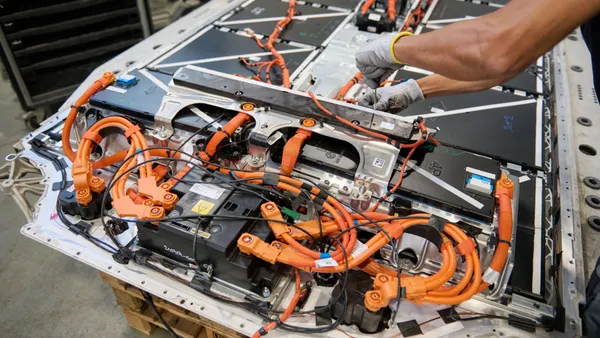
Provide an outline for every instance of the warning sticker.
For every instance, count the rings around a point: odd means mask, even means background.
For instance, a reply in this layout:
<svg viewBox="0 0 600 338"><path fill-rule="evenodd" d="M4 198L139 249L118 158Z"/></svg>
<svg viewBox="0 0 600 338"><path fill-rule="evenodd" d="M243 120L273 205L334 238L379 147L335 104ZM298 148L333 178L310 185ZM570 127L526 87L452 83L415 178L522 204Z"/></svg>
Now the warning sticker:
<svg viewBox="0 0 600 338"><path fill-rule="evenodd" d="M328 267L337 267L338 265L337 261L332 258L327 258L323 259L315 260L315 263L317 268Z"/></svg>
<svg viewBox="0 0 600 338"><path fill-rule="evenodd" d="M215 204L204 200L200 200L192 209L192 211L197 213L199 214L206 215L211 211Z"/></svg>

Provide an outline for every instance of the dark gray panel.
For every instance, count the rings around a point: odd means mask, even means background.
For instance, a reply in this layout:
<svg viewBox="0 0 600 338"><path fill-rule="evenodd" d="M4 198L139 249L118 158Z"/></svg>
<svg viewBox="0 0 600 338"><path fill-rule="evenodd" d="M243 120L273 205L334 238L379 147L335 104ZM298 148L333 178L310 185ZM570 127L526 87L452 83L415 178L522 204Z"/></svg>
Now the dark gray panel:
<svg viewBox="0 0 600 338"><path fill-rule="evenodd" d="M220 61L198 64L197 66L229 74L239 74L245 77L253 76L257 70L257 67L247 67L238 60L228 60L224 61ZM312 52L298 52L300 53L284 54L282 55L286 61L286 65L291 75L309 55ZM274 66L271 70L271 79L274 85L282 85L280 68ZM173 73L180 67L169 67L167 68L162 68L162 70ZM270 61L274 59L270 56L260 57L260 61ZM265 70L261 74L262 79L265 80Z"/></svg>
<svg viewBox="0 0 600 338"><path fill-rule="evenodd" d="M284 40L293 41L314 46L319 46L333 33L346 17L344 16L335 16L337 17L313 18L305 20L294 20L288 25L280 35L280 38ZM228 27L240 30L249 28L258 33L265 35L270 35L275 27L276 22L260 22L235 25L225 25Z"/></svg>
<svg viewBox="0 0 600 338"><path fill-rule="evenodd" d="M163 64L227 56L254 53L261 53L266 51L259 47L254 39L229 32L223 32L216 29L208 31L193 41L177 52L161 62ZM278 44L276 48L281 51L282 50L297 49L287 44Z"/></svg>
<svg viewBox="0 0 600 338"><path fill-rule="evenodd" d="M227 21L247 20L274 17L281 17L286 16L289 7L289 3L278 0L256 0L248 6L238 13L227 19ZM324 8L323 8L297 4L295 7L296 11L297 11L295 15L307 15L329 13L333 12ZM271 23L271 31L275 26L276 21Z"/></svg>
<svg viewBox="0 0 600 338"><path fill-rule="evenodd" d="M489 6L481 4L476 4L468 2L453 0L440 0L430 16L428 21L465 18L468 17L478 17L492 12L498 9L497 7Z"/></svg>
<svg viewBox="0 0 600 338"><path fill-rule="evenodd" d="M536 103L487 110L440 117L427 118L428 127L438 127L442 130L438 133L437 139L444 144L451 145L482 154L500 160L535 168Z"/></svg>

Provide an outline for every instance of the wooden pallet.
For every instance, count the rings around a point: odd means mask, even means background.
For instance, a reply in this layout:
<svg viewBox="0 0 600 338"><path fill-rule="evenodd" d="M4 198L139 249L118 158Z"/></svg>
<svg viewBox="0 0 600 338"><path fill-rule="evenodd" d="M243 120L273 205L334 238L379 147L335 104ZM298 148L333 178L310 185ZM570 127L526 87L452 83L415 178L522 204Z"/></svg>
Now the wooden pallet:
<svg viewBox="0 0 600 338"><path fill-rule="evenodd" d="M157 297L153 296L153 301L164 319L178 336L185 338L232 338L245 337L235 331L164 300ZM146 334L150 335L155 327L165 328L145 301L141 290L118 279L110 275L100 272L101 279L111 287L115 295L116 301L122 308L129 325L137 330Z"/></svg>

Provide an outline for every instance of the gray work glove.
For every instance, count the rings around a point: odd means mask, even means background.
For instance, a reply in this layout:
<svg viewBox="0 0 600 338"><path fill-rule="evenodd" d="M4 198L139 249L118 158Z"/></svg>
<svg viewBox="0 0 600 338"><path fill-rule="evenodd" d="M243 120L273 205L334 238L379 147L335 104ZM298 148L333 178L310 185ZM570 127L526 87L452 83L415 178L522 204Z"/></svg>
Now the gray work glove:
<svg viewBox="0 0 600 338"><path fill-rule="evenodd" d="M358 103L359 105L372 108L376 110L387 111L391 108L403 110L411 104L415 102L424 100L424 96L421 89L415 80L410 79L405 82L393 86L383 87L375 89L368 89L366 93L358 99Z"/></svg>
<svg viewBox="0 0 600 338"><path fill-rule="evenodd" d="M403 67L403 64L395 62L391 53L390 46L395 41L397 36L392 35L388 35L377 39L369 41L361 45L355 55L356 65L365 78L365 84L374 89L379 87L380 83L389 78L394 71Z"/></svg>

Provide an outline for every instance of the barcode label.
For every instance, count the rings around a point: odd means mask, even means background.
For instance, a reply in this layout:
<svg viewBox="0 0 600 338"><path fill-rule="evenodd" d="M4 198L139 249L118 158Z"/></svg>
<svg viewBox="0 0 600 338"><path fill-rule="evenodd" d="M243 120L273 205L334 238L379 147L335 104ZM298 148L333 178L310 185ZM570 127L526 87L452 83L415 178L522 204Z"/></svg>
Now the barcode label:
<svg viewBox="0 0 600 338"><path fill-rule="evenodd" d="M359 241L357 241L355 246L351 253L351 256L356 259L364 252L367 250L368 250L368 246L363 243Z"/></svg>
<svg viewBox="0 0 600 338"><path fill-rule="evenodd" d="M337 261L332 258L327 258L323 259L315 260L315 263L317 268L328 267L337 267L338 265Z"/></svg>

